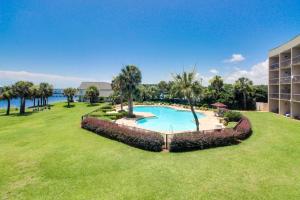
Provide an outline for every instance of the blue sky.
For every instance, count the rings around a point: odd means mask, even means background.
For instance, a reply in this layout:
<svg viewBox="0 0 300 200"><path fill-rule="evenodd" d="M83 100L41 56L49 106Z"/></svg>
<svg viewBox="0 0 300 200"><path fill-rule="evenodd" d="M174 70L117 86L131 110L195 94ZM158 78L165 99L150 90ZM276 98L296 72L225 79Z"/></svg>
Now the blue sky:
<svg viewBox="0 0 300 200"><path fill-rule="evenodd" d="M179 72L185 69L190 69L195 65L205 84L209 78L215 74L223 75L226 82L232 82L240 76L246 76L252 79L256 83L265 83L267 79L267 56L268 50L292 38L300 33L300 1L259 1L253 0L249 1L219 0L195 1L160 0L146 1L118 1L110 0L106 1L62 0L57 1L37 0L0 0L0 85L8 84L20 79L36 81L49 81L57 87L76 86L83 80L108 81L119 72L123 65L130 64L135 64L141 69L144 83L155 83L161 80L169 80L172 73Z"/></svg>

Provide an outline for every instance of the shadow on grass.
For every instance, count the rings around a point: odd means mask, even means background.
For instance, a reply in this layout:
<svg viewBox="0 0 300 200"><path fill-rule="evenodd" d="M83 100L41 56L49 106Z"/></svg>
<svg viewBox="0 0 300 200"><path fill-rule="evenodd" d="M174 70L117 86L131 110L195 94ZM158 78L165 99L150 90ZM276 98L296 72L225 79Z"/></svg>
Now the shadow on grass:
<svg viewBox="0 0 300 200"><path fill-rule="evenodd" d="M65 108L72 108L76 106L73 104L69 105L70 106L67 105L62 106Z"/></svg>
<svg viewBox="0 0 300 200"><path fill-rule="evenodd" d="M23 114L18 113L20 112L15 112L11 113L8 115L5 114L7 113L0 113L0 117L22 117L29 116L35 113L38 113L34 111L28 111Z"/></svg>
<svg viewBox="0 0 300 200"><path fill-rule="evenodd" d="M87 107L96 107L101 105L98 103L89 104L91 103L87 104Z"/></svg>

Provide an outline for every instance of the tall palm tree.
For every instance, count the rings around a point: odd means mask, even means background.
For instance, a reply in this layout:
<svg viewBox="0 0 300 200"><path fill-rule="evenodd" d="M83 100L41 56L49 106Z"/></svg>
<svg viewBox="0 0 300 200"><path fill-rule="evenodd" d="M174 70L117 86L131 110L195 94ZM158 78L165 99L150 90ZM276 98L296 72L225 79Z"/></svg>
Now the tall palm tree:
<svg viewBox="0 0 300 200"><path fill-rule="evenodd" d="M17 81L12 87L13 92L16 96L20 98L20 114L24 114L25 112L26 99L30 98L31 93L30 89L33 85L33 83L26 81Z"/></svg>
<svg viewBox="0 0 300 200"><path fill-rule="evenodd" d="M11 87L9 86L4 86L2 89L2 91L0 95L0 99L4 99L7 100L7 108L6 115L9 115L10 113L10 101L13 97L13 92Z"/></svg>
<svg viewBox="0 0 300 200"><path fill-rule="evenodd" d="M70 107L70 102L73 101L73 97L74 97L77 91L77 89L75 88L67 88L65 89L64 90L64 94L67 98L68 107Z"/></svg>
<svg viewBox="0 0 300 200"><path fill-rule="evenodd" d="M37 85L33 85L30 89L31 93L31 97L33 101L33 106L35 109L36 105L36 98L40 97L39 96L39 86Z"/></svg>
<svg viewBox="0 0 300 200"><path fill-rule="evenodd" d="M114 77L112 81L112 88L115 93L118 94L118 95L120 99L121 110L123 110L123 103L125 88L125 84L124 80L121 75L117 75L119 76Z"/></svg>
<svg viewBox="0 0 300 200"><path fill-rule="evenodd" d="M132 65L126 65L121 71L121 75L120 73L121 78L124 82L124 90L126 95L128 99L128 117L134 117L133 112L133 96L136 91L138 87L138 86L141 82L142 77L141 72L136 66Z"/></svg>
<svg viewBox="0 0 300 200"><path fill-rule="evenodd" d="M53 86L48 83L44 82L42 82L41 84L40 82L39 89L40 87L41 102L42 106L46 106L48 103L48 97L52 96L53 94Z"/></svg>
<svg viewBox="0 0 300 200"><path fill-rule="evenodd" d="M247 100L248 96L252 93L253 89L253 83L250 79L243 77L240 78L236 81L234 86L235 90L243 95L243 107L246 111L247 107Z"/></svg>
<svg viewBox="0 0 300 200"><path fill-rule="evenodd" d="M195 122L196 126L196 130L199 131L199 123L197 115L194 108L195 104L195 101L200 97L202 90L200 82L196 80L196 71L194 70L191 72L184 72L180 74L176 74L174 77L174 88L176 91L178 95L183 96L187 99L190 106L191 111L194 117Z"/></svg>

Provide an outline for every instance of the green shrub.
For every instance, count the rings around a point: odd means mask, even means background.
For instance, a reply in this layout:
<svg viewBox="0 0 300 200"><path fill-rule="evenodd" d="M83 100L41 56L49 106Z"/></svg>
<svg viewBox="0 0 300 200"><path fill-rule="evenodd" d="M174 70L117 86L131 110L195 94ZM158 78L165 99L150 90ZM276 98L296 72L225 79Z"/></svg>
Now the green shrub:
<svg viewBox="0 0 300 200"><path fill-rule="evenodd" d="M108 104L105 104L100 107L102 109L100 110L107 109L113 109L113 106Z"/></svg>
<svg viewBox="0 0 300 200"><path fill-rule="evenodd" d="M237 122L242 118L242 114L240 112L232 111L226 111L224 114L224 118L227 118L228 120L228 122Z"/></svg>

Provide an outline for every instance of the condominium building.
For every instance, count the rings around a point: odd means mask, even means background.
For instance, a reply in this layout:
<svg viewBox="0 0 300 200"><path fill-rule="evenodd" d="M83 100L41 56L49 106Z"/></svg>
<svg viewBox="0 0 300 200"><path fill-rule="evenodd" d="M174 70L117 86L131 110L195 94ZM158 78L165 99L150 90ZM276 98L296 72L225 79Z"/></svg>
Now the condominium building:
<svg viewBox="0 0 300 200"><path fill-rule="evenodd" d="M269 88L268 86L269 94L268 100L269 104L269 111L288 116L295 118L300 118L300 35L284 44L269 51Z"/></svg>

